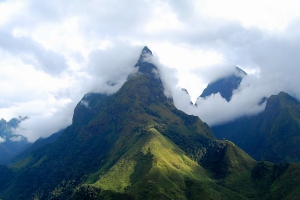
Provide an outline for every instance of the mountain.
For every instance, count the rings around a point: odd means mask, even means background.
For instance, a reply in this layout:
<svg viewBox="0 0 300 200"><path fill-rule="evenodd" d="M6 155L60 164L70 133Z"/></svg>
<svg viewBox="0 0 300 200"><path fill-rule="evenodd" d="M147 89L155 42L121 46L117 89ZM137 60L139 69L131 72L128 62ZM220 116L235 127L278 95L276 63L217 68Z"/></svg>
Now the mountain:
<svg viewBox="0 0 300 200"><path fill-rule="evenodd" d="M35 150L45 146L46 145L50 144L56 141L59 137L62 134L63 130L57 131L59 132L54 133L48 137L46 138L40 138L33 143L32 143L25 148L20 152L11 158L10 161L12 163L19 161L25 158L30 155L31 152Z"/></svg>
<svg viewBox="0 0 300 200"><path fill-rule="evenodd" d="M138 69L137 73L129 75L128 79L117 93L111 95L92 93L87 93L77 105L74 111L72 124L64 130L56 140L33 151L26 158L9 166L0 165L0 199L7 199L281 199L285 198L296 199L299 192L300 164L280 164L276 165L266 162L257 162L232 142L225 140L217 140L208 126L196 116L188 115L177 109L163 93L164 89L159 76L159 70L151 62L152 52L145 46L137 63L134 67Z"/></svg>
<svg viewBox="0 0 300 200"><path fill-rule="evenodd" d="M281 92L277 95L273 95L268 98L265 109L263 112L255 116L245 117L229 123L218 126L212 127L216 137L229 139L235 143L252 156L258 160L265 160L277 163L284 162L300 162L300 105L297 99L284 92Z"/></svg>
<svg viewBox="0 0 300 200"><path fill-rule="evenodd" d="M13 133L13 129L17 128L19 123L22 121L27 119L27 117L24 118L20 117L18 118L14 118L7 122L6 120L2 119L0 121L0 164L4 164L9 162L11 158L18 154L19 153L25 148L30 145L26 138L20 135L17 135Z"/></svg>
<svg viewBox="0 0 300 200"><path fill-rule="evenodd" d="M238 67L236 67L233 73L227 76L220 78L215 81L208 84L208 85L203 91L199 98L204 98L211 95L212 94L220 93L221 96L229 102L232 96L234 90L238 88L244 76L248 74Z"/></svg>

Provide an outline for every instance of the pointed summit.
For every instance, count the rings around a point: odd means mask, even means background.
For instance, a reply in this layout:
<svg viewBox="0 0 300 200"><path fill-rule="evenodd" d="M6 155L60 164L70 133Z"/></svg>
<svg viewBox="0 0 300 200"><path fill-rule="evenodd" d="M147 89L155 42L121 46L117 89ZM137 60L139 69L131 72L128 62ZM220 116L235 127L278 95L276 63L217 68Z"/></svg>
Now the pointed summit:
<svg viewBox="0 0 300 200"><path fill-rule="evenodd" d="M235 74L236 72L238 76L243 77L248 74L245 72L245 71L238 67L235 67Z"/></svg>
<svg viewBox="0 0 300 200"><path fill-rule="evenodd" d="M148 62L151 58L153 55L151 50L146 46L145 46L142 51L139 58L138 63Z"/></svg>
<svg viewBox="0 0 300 200"><path fill-rule="evenodd" d="M155 77L158 77L158 70L156 66L152 63L152 56L153 58L152 51L146 46L145 46L142 51L140 55L139 59L135 67L139 67L139 69L138 71L142 73L147 74L155 75Z"/></svg>
<svg viewBox="0 0 300 200"><path fill-rule="evenodd" d="M235 67L235 69L233 73L227 76L223 77L220 78L213 82L209 83L200 96L202 98L204 98L211 95L212 94L220 93L221 96L229 102L230 101L233 94L233 91L237 89L239 86L242 80L247 74L247 73L240 68L239 67Z"/></svg>

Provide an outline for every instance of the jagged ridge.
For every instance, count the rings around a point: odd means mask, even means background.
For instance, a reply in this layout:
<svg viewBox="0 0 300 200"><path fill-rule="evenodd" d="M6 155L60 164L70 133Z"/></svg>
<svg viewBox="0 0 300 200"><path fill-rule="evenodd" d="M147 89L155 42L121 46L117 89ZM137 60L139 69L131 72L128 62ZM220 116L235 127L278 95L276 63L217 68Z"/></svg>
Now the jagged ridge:
<svg viewBox="0 0 300 200"><path fill-rule="evenodd" d="M130 76L126 82L116 94L110 95L90 93L83 97L84 103L79 102L75 109L72 125L65 129L61 135L56 141L33 152L26 158L8 168L4 166L0 173L0 177L5 177L3 173L8 174L8 177L0 179L0 198L7 199L139 199L257 199L274 194L282 194L286 196L297 190L280 179L286 172L299 171L299 165L289 165L276 167L272 164L258 163L250 157L230 141L217 141L208 126L197 117L188 115L176 109L163 93L163 86L161 80L156 72L157 68L147 60L139 59L138 65L139 73ZM266 177L262 183L260 177ZM271 175L276 172L276 176Z"/></svg>

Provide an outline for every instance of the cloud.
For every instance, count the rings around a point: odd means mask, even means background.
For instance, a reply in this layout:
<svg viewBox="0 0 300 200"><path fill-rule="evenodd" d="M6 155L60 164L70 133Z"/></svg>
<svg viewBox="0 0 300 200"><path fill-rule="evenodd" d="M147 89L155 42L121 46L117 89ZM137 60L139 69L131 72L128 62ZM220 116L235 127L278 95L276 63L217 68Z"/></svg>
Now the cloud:
<svg viewBox="0 0 300 200"><path fill-rule="evenodd" d="M27 138L31 143L40 137L47 137L53 133L63 128L65 128L71 123L72 119L73 110L76 104L76 103L70 100L66 99L64 101L61 99L54 99L53 97L49 97L49 99L38 100L25 102L15 103L14 107L10 107L5 109L0 109L3 114L7 113L16 116L17 113L19 113L23 116L29 116L27 120L22 121L19 125L14 131L14 134L23 136Z"/></svg>
<svg viewBox="0 0 300 200"><path fill-rule="evenodd" d="M135 68L134 67L142 50L142 46L133 46L125 44L117 47L109 47L110 49L106 51L98 50L91 52L86 69L80 76L70 78L72 84L67 85L67 87L63 87L48 93L43 99L38 101L30 99L26 102L15 103L14 107L9 110L15 114L19 114L23 116L29 116L29 118L20 124L18 128L16 129L15 134L21 135L27 138L31 142L33 142L40 137L46 137L59 130L65 128L72 123L72 117L74 109L78 102L85 104L86 102L80 100L86 93L95 92L110 94L115 93L124 83L130 73L134 73ZM5 113L5 109L1 110ZM41 109L45 112L40 112Z"/></svg>
<svg viewBox="0 0 300 200"><path fill-rule="evenodd" d="M178 83L177 75L177 71L164 65L160 62L158 55L157 57L153 52L153 55L149 61L150 62L154 64L157 68L158 69L158 73L163 84L164 88L164 94L169 98L174 98L174 91L177 90L176 86Z"/></svg>
<svg viewBox="0 0 300 200"><path fill-rule="evenodd" d="M27 138L29 142L33 142L41 137L45 138L58 131L65 128L69 125L71 124L73 112L74 104L71 104L61 108L57 111L48 111L48 113L44 113L39 115L35 115L24 121L20 123L17 129L15 129L14 134L19 135L21 135Z"/></svg>
<svg viewBox="0 0 300 200"><path fill-rule="evenodd" d="M2 143L6 141L6 139L2 137L0 137L0 143Z"/></svg>
<svg viewBox="0 0 300 200"><path fill-rule="evenodd" d="M14 142L18 142L22 141L23 137L21 136L14 136L10 138L9 139L9 140Z"/></svg>
<svg viewBox="0 0 300 200"><path fill-rule="evenodd" d="M36 69L41 70L47 73L56 75L67 69L66 60L63 55L50 50L46 50L43 46L34 41L30 38L26 37L16 37L4 31L0 31L0 48L8 52L14 56L19 56L24 62L29 64L35 67Z"/></svg>
<svg viewBox="0 0 300 200"><path fill-rule="evenodd" d="M299 72L299 57L296 55L299 50L296 42L299 38L298 30L299 24L299 20L294 20L289 24L288 22L285 29L280 31L267 31L254 26L246 27L237 21L230 21L220 20L217 25L209 26L211 30L203 28L199 26L186 26L192 30L186 30L186 34L181 32L170 36L175 42L182 38L186 38L185 49L190 49L198 47L205 50L214 50L223 57L222 63L209 65L204 68L199 67L191 70L187 73L189 77L194 77L195 74L208 83L230 72L229 68L234 65L239 66L251 75L244 79L240 87L235 93L231 102L225 102L218 94L205 99L199 99L197 103L200 105L196 108L189 106L189 100L183 93L174 94L174 100L176 107L190 114L195 114L210 125L215 125L229 121L245 115L253 115L258 113L263 110L265 105L257 105L263 97L268 97L273 94L277 94L281 91L285 91L294 96L300 99L300 92L299 87L294 87L300 83L296 76ZM203 86L199 85L197 96L199 96L206 85ZM197 91L191 87L187 87L194 97ZM177 59L180 54L173 57L174 63L182 58ZM208 22L212 19L208 17Z"/></svg>
<svg viewBox="0 0 300 200"><path fill-rule="evenodd" d="M81 99L80 104L86 106L84 107L89 108L89 102L84 100L82 100Z"/></svg>
<svg viewBox="0 0 300 200"><path fill-rule="evenodd" d="M160 72L167 96L172 96L176 106L188 113L196 115L210 124L220 123L244 115L249 115L259 112L264 106L256 106L262 97L278 93L281 89L300 99L299 78L298 79L300 59L297 54L300 22L296 3L291 1L285 2L262 3L256 0L250 4L245 1L229 1L225 3L219 0L201 1L190 0L183 3L174 0L162 1L115 1L93 0L87 2L79 1L47 1L29 0L25 2L17 1L4 1L0 3L0 59L0 113L6 120L19 115L31 117L22 123L18 133L27 137L32 141L40 137L45 137L70 124L74 108L85 94L92 91L111 94L118 90L132 71L143 46L147 45L152 51ZM190 104L189 96L180 90L186 88L194 101L210 81L229 73L231 66L238 66L250 74L243 81L230 102L224 102L217 94L199 102L196 111Z"/></svg>
<svg viewBox="0 0 300 200"><path fill-rule="evenodd" d="M89 62L87 72L91 78L91 91L96 92L109 94L114 93L123 85L127 78L129 74L135 70L134 66L138 60L143 46L133 46L125 43L121 43L117 46L113 46L103 50L98 49L93 51L89 56Z"/></svg>
<svg viewBox="0 0 300 200"><path fill-rule="evenodd" d="M258 105L264 97L268 97L272 91L266 91L264 87L260 88L256 88L254 83L252 81L250 86L244 83L251 79L255 78L248 74L244 79L240 87L234 93L230 101L228 103L219 93L210 96L204 99L200 97L196 102L198 107L194 107L192 113L199 116L200 118L211 126L221 124L235 119L244 116L249 116L254 115L264 110L265 104Z"/></svg>
<svg viewBox="0 0 300 200"><path fill-rule="evenodd" d="M258 77L252 74L245 76L242 81L239 88L235 90L232 97L230 101L228 102L218 93L205 98L198 98L196 102L197 107L189 105L189 100L186 96L182 95L175 95L176 100L174 101L175 105L178 109L182 110L189 114L196 115L211 126L222 124L236 119L243 116L250 116L255 115L263 111L265 107L266 103L260 104L263 98L268 97L274 94L277 94L281 91L287 91L291 94L298 94L292 86L298 82L293 75L285 77L283 75L282 77L275 73L271 74L273 75L267 76L263 76ZM288 77L292 79L286 78Z"/></svg>

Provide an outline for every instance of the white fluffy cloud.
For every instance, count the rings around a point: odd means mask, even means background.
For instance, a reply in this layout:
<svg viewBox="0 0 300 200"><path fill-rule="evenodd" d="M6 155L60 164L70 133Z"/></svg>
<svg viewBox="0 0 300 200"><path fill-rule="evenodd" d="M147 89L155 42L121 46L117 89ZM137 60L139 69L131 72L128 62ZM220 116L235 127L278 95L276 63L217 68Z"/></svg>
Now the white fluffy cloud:
<svg viewBox="0 0 300 200"><path fill-rule="evenodd" d="M0 137L0 143L5 142L7 140L4 138Z"/></svg>
<svg viewBox="0 0 300 200"><path fill-rule="evenodd" d="M223 1L219 0L201 1L192 0L181 2L173 0L163 1L134 0L129 2L96 0L86 1L49 1L27 0L25 1L0 1L0 110L0 116L7 120L18 115L31 117L22 123L18 132L33 141L39 137L46 137L71 123L73 109L85 93L92 91L111 93L118 90L131 72L143 46L147 45L152 51L160 68L168 92L173 95L175 104L181 109L196 115L211 124L217 123L243 115L259 112L262 108L255 104L261 97L271 95L283 90L300 98L300 93L298 77L300 60L297 54L300 24L297 2L293 1L250 1ZM244 90L237 90L229 104L216 95L198 103L197 111L190 111L188 96L181 91L182 86L188 90L194 102L201 93L207 83L228 72L228 66L238 66L253 75L244 80L241 86Z"/></svg>

